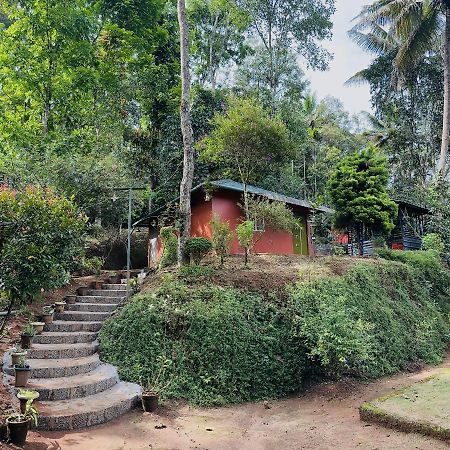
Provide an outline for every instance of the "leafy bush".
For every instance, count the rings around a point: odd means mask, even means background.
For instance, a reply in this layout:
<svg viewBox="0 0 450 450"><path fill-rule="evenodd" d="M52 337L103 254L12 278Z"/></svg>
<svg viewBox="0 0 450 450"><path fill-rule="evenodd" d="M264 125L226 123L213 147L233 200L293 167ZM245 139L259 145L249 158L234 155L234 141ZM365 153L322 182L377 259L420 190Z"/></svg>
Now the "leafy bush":
<svg viewBox="0 0 450 450"><path fill-rule="evenodd" d="M154 293L135 297L132 302L128 303L114 319L106 321L100 333L102 358L118 366L121 377L127 380L136 382L152 378L157 370L157 357L173 360L166 381L173 380L164 394L169 397L181 397L198 404L208 405L247 401L282 396L302 388L305 359L301 341L291 333L292 323L291 315L282 307L263 301L260 297L231 289L223 289L213 286L202 288L189 288L178 282L169 281Z"/></svg>
<svg viewBox="0 0 450 450"><path fill-rule="evenodd" d="M449 325L432 300L444 273L430 279L431 283L424 283L410 260L406 265L398 262L356 263L341 277L327 277L291 286L282 300L272 296L264 298L258 294L210 285L204 287L188 286L179 280L168 277L154 293L138 295L115 316L107 321L100 332L102 358L118 366L120 374L125 380L137 382L152 378L158 370L158 358L172 361L162 383L171 383L164 395L168 397L184 398L193 403L207 405L246 401L283 396L301 389L306 378L319 370L333 377L348 374L361 377L377 377L404 369L414 362L438 363L441 359L449 339ZM421 252L422 266L431 269L437 259L426 252Z"/></svg>
<svg viewBox="0 0 450 450"><path fill-rule="evenodd" d="M220 259L221 266L223 266L225 256L229 253L230 246L233 238L233 233L231 230L230 225L228 221L222 221L218 214L214 214L214 215L211 221L212 233L212 242L213 248Z"/></svg>
<svg viewBox="0 0 450 450"><path fill-rule="evenodd" d="M432 302L440 308L441 312L447 316L450 314L450 301L449 297L450 289L450 271L445 267L437 254L432 251L396 251L388 249L377 249L377 255L385 259L404 263L410 266L418 283L427 287L430 289L430 298Z"/></svg>
<svg viewBox="0 0 450 450"><path fill-rule="evenodd" d="M430 233L425 235L422 239L422 244L423 250L432 250L438 252L439 254L443 253L445 248L445 244L442 238L439 234L435 233Z"/></svg>
<svg viewBox="0 0 450 450"><path fill-rule="evenodd" d="M181 280L188 281L197 280L200 278L209 278L214 275L216 271L214 267L208 266L204 266L196 265L192 266L188 265L184 265L179 268L178 273L178 278L183 279Z"/></svg>
<svg viewBox="0 0 450 450"><path fill-rule="evenodd" d="M190 255L196 265L199 265L202 259L210 252L212 248L212 244L210 240L204 237L193 237L188 240L186 244L186 251L188 255Z"/></svg>
<svg viewBox="0 0 450 450"><path fill-rule="evenodd" d="M240 246L244 248L245 256L245 266L247 266L248 260L248 255L253 243L254 227L254 222L250 220L247 220L237 225L236 232Z"/></svg>
<svg viewBox="0 0 450 450"><path fill-rule="evenodd" d="M1 226L0 249L0 278L3 284L3 288L8 294L10 298L23 303L33 300L43 289L50 290L65 284L69 277L69 271L75 268L77 260L82 256L84 231L87 218L78 212L77 207L69 199L55 194L51 189L30 186L22 190L16 191L6 187L0 188L0 222Z"/></svg>
<svg viewBox="0 0 450 450"><path fill-rule="evenodd" d="M335 376L346 374L368 377L376 377L402 370L412 362L421 361L436 363L440 361L447 344L449 328L446 322L433 303L432 290L428 284L421 283L417 278L415 270L402 264L387 262L377 265L365 263L357 264L342 277L326 278L310 283L297 285L291 289L291 293L298 335L304 338L310 357L330 375Z"/></svg>
<svg viewBox="0 0 450 450"><path fill-rule="evenodd" d="M99 275L103 266L105 261L103 258L95 256L93 257L82 256L78 261L74 271L81 276L95 275Z"/></svg>
<svg viewBox="0 0 450 450"><path fill-rule="evenodd" d="M162 243L163 247L163 251L160 262L160 269L174 264L177 262L178 240L175 234L175 228L170 226L166 227L162 227L160 230L160 236Z"/></svg>

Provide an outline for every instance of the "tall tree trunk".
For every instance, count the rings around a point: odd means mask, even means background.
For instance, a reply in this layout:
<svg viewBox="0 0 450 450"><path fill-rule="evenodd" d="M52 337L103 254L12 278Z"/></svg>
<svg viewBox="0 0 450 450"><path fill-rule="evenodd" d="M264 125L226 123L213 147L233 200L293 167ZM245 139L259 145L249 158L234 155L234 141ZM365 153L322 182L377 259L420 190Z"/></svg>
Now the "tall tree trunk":
<svg viewBox="0 0 450 450"><path fill-rule="evenodd" d="M180 110L181 127L183 138L184 153L183 168L183 176L180 185L180 200L179 204L180 226L180 231L178 251L178 261L179 265L189 263L189 257L186 253L185 248L186 243L190 236L191 226L191 192L194 174L194 158L193 133L190 112L190 85L188 27L186 16L185 0L177 0L177 6L180 35L181 78L182 84L182 90Z"/></svg>
<svg viewBox="0 0 450 450"><path fill-rule="evenodd" d="M444 63L444 100L443 123L440 158L437 170L437 177L445 177L446 173L447 160L449 143L450 123L450 47L450 6L445 5L446 15L446 23L445 28L443 57Z"/></svg>

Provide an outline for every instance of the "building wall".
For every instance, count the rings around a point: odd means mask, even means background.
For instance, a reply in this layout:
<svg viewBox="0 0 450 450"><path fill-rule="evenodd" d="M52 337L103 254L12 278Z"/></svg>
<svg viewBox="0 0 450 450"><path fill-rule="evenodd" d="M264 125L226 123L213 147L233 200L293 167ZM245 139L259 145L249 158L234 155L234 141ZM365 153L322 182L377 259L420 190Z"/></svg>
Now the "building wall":
<svg viewBox="0 0 450 450"><path fill-rule="evenodd" d="M211 240L212 236L211 224L212 214L212 201L206 201L203 192L202 195L196 195L193 199L192 203L191 224L191 237L205 237Z"/></svg>
<svg viewBox="0 0 450 450"><path fill-rule="evenodd" d="M242 203L241 194L237 192L222 190L216 190L213 194L212 199L206 201L204 192L196 192L192 199L192 219L191 237L201 237L212 238L211 221L214 214L218 214L222 221L228 221L232 230L235 230L237 225L242 221L243 215L243 211L238 205ZM255 253L287 254L301 253L294 250L294 238L291 233L283 231L277 231L267 228L261 234L253 249ZM296 216L302 216L306 225L307 239L307 249L303 249L304 254L312 254L311 228L309 222L307 222L307 210L300 208L296 208L295 211ZM162 251L159 237L152 242L155 248L153 253L156 254L156 258L149 262L149 266L155 266L159 261ZM234 237L230 250L230 254L242 254L244 251L238 242L237 237ZM155 228L150 231L150 238L156 238L158 233Z"/></svg>
<svg viewBox="0 0 450 450"><path fill-rule="evenodd" d="M231 191L219 190L214 192L212 200L212 214L218 214L223 221L228 221L232 230L235 230L236 226L241 222L243 215L243 211L238 205L242 202L240 193ZM267 228L261 235L254 247L253 252L258 253L287 254L293 254L294 250L293 237L291 233L283 231L277 231ZM240 246L236 237L234 237L231 247L231 254L242 254L243 250Z"/></svg>

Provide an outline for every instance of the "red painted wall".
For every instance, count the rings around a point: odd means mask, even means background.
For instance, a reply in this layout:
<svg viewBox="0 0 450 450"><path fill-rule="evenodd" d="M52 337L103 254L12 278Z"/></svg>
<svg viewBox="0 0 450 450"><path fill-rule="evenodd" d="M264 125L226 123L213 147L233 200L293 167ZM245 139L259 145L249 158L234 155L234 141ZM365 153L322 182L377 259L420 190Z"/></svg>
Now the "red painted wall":
<svg viewBox="0 0 450 450"><path fill-rule="evenodd" d="M243 210L237 205L242 203L241 193L227 190L215 190L210 201L205 200L205 194L201 191L194 194L192 200L192 220L191 237L205 237L211 239L212 233L210 222L214 214L218 214L223 221L228 221L232 230L242 221L243 215ZM294 254L293 237L291 233L283 231L277 231L267 228L262 234L258 233L260 237L253 250L256 253L287 254ZM230 251L231 254L242 254L243 250L240 246L236 237L233 240ZM312 255L312 246L310 225L308 222L308 246L309 254ZM307 211L301 208L297 208L296 212L302 215L306 215ZM158 238L158 262L161 255L161 244Z"/></svg>
<svg viewBox="0 0 450 450"><path fill-rule="evenodd" d="M212 204L212 214L218 214L224 222L228 220L233 231L243 218L243 212L237 203L242 203L241 194L237 192L222 190L218 190L213 193ZM276 231L266 228L256 244L253 251L257 253L288 254L293 254L293 238L291 233L282 231ZM240 246L235 236L231 246L231 254L240 254L244 251Z"/></svg>
<svg viewBox="0 0 450 450"><path fill-rule="evenodd" d="M203 193L199 194L196 193L192 200L191 225L191 237L205 237L211 240L212 236L211 224L210 224L212 217L212 201L206 201Z"/></svg>

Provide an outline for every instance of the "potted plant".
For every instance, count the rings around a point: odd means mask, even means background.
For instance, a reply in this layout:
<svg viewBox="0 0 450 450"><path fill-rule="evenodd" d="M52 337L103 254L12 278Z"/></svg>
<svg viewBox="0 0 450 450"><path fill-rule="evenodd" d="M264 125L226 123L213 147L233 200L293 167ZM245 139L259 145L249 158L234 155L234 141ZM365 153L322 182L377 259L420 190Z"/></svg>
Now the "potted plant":
<svg viewBox="0 0 450 450"><path fill-rule="evenodd" d="M46 325L52 324L53 322L53 320L54 310L52 306L44 306L42 310L42 313L43 319Z"/></svg>
<svg viewBox="0 0 450 450"><path fill-rule="evenodd" d="M22 356L19 361L19 363L14 365L15 373L15 386L18 387L26 387L27 384L31 374L31 370L32 370L28 364L26 364L25 357Z"/></svg>
<svg viewBox="0 0 450 450"><path fill-rule="evenodd" d="M158 404L161 393L168 388L171 383L171 379L170 379L164 383L164 381L167 370L172 365L172 361L161 356L157 358L158 366L153 379L148 379L142 394L142 405L145 412L155 412L158 408Z"/></svg>
<svg viewBox="0 0 450 450"><path fill-rule="evenodd" d="M94 280L92 284L93 289L97 290L101 290L103 286L104 282L105 281L99 280Z"/></svg>
<svg viewBox="0 0 450 450"><path fill-rule="evenodd" d="M11 364L14 368L14 365L19 364L20 360L21 357L25 358L27 354L27 351L22 349L22 348L18 342L15 347L11 352L11 360L12 360Z"/></svg>
<svg viewBox="0 0 450 450"><path fill-rule="evenodd" d="M64 308L66 304L66 302L62 301L64 302L55 302L55 309L56 313L62 313L64 312Z"/></svg>
<svg viewBox="0 0 450 450"><path fill-rule="evenodd" d="M77 294L81 296L85 296L88 295L89 287L87 286L79 286L77 290Z"/></svg>
<svg viewBox="0 0 450 450"><path fill-rule="evenodd" d="M65 297L65 300L66 304L75 304L76 302L76 300L77 296L75 295L69 295Z"/></svg>
<svg viewBox="0 0 450 450"><path fill-rule="evenodd" d="M33 338L36 333L35 328L30 324L32 323L28 323L23 330L21 334L21 347L24 349L30 349L32 345Z"/></svg>
<svg viewBox="0 0 450 450"><path fill-rule="evenodd" d="M34 328L36 334L38 334L38 335L42 333L45 325L45 322L37 321L35 322L31 322L31 324Z"/></svg>
<svg viewBox="0 0 450 450"><path fill-rule="evenodd" d="M28 401L26 407L25 413L16 413L8 416L6 420L9 433L10 440L14 445L21 446L25 444L28 431L31 424L37 427L39 413L36 408L32 405L32 401Z"/></svg>
<svg viewBox="0 0 450 450"><path fill-rule="evenodd" d="M24 389L19 389L19 391L17 394L17 398L19 399L20 403L20 410L22 414L25 414L26 410L27 403L31 400L31 404L35 399L39 398L39 393L36 391Z"/></svg>

